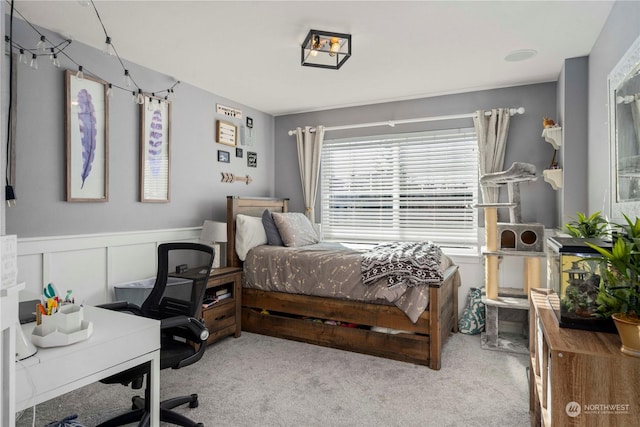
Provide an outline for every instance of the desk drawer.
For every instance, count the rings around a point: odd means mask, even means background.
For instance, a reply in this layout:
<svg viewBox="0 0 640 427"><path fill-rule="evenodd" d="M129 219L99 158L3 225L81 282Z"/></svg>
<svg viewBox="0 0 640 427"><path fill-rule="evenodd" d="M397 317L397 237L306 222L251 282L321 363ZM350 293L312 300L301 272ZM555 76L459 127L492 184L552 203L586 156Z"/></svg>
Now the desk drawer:
<svg viewBox="0 0 640 427"><path fill-rule="evenodd" d="M215 332L233 325L235 325L235 316L236 312L235 307L235 299L229 299L217 307L213 307L203 311L203 317L210 333L210 334L214 334Z"/></svg>

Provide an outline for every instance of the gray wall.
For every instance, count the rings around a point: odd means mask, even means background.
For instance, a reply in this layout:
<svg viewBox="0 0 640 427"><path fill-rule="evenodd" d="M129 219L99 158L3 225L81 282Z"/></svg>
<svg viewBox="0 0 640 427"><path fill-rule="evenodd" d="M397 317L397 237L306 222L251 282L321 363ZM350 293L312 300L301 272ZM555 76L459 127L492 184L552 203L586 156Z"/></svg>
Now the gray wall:
<svg viewBox="0 0 640 427"><path fill-rule="evenodd" d="M588 145L587 132L588 110L588 58L584 57L565 59L558 83L558 123L563 127L563 143L559 150L559 165L563 170L563 188L558 190L558 224L563 224L576 217L576 212L588 212L588 190L587 186L588 172ZM598 210L603 211L602 206Z"/></svg>
<svg viewBox="0 0 640 427"><path fill-rule="evenodd" d="M46 56L39 58L39 70L33 70L23 64L18 67L18 103L16 189L18 206L6 210L6 232L20 237L77 234L200 226L205 219L225 220L226 195L273 196L273 117L261 112L183 83L176 90L172 105L171 132L171 203L138 203L139 173L139 106L133 103L131 92L116 90L109 107L110 163L109 201L105 203L71 203L65 202L64 68L78 69L69 61L61 57L62 69L54 68ZM252 147L238 145L244 149L244 158L235 158L235 148L215 143L215 119L223 119L240 124L245 122L215 115L216 102L241 109L245 115L253 118L257 144ZM76 61L106 80L122 86L122 70L116 58L74 41L66 52ZM145 92L159 91L173 85L172 78L124 61L133 77ZM22 21L15 19L14 39L23 46L32 47L38 39L38 35ZM251 185L220 183L221 171L242 175L250 174L254 181ZM258 152L258 168L248 168L246 162L246 151ZM231 152L231 164L217 162L218 149ZM43 30L48 40L60 40L59 36Z"/></svg>
<svg viewBox="0 0 640 427"><path fill-rule="evenodd" d="M490 90L412 100L297 114L275 117L275 195L279 197L289 197L291 210L300 212L304 210L295 143L295 137L288 135L288 131L297 127L321 125L331 126L422 117L470 113L478 109L488 109L500 107L525 107L525 114L512 117L510 124L509 137L505 158L505 169L515 161L526 162L536 165L541 176L543 169L547 168L553 155L553 148L541 138L542 117L556 117L556 82ZM536 181L521 185L522 211L523 221L543 223L547 227L556 227L556 193L551 187L540 178ZM396 126L391 132L403 132L460 127L474 127L471 118L464 119ZM324 139L351 136L358 134L391 133L390 128L378 127L358 130L327 132ZM508 212L500 212L501 220L508 220ZM506 201L506 189L500 195ZM316 213L320 210L318 195Z"/></svg>
<svg viewBox="0 0 640 427"><path fill-rule="evenodd" d="M588 164L589 212L597 211L602 209L603 203L607 208L607 213L610 206L610 162L608 120L608 98L607 79L609 74L627 50L640 35L640 1L617 1L614 5L605 25L598 38L589 56L589 85L588 158Z"/></svg>

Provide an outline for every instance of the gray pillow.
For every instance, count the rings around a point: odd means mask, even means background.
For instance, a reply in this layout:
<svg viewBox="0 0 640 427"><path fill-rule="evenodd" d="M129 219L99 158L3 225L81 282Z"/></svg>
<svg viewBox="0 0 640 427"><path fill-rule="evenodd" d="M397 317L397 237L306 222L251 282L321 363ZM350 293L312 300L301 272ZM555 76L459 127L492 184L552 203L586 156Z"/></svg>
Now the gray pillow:
<svg viewBox="0 0 640 427"><path fill-rule="evenodd" d="M262 221L267 237L268 244L274 246L284 246L284 245L277 227L273 219L271 212L267 209L265 209L262 215Z"/></svg>
<svg viewBox="0 0 640 427"><path fill-rule="evenodd" d="M278 229L281 238L285 246L290 247L296 247L319 243L319 238L309 219L303 213L279 213L273 212L272 217Z"/></svg>

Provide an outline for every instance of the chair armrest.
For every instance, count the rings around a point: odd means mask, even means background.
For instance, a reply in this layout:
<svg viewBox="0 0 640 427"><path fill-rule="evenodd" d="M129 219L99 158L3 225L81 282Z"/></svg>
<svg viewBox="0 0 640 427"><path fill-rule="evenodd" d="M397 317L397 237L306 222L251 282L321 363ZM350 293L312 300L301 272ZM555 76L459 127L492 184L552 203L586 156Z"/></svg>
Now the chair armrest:
<svg viewBox="0 0 640 427"><path fill-rule="evenodd" d="M181 316L176 316L167 318L161 320L161 331L172 335L181 337L194 343L195 353L179 362L174 368L179 368L190 365L201 359L206 348L207 340L209 336L209 332L203 322L193 317Z"/></svg>
<svg viewBox="0 0 640 427"><path fill-rule="evenodd" d="M187 329L192 334L195 339L202 342L207 340L209 333L205 325L199 320L193 317L181 316L176 316L168 318L162 319L160 327L162 331L179 328L180 329ZM190 338L189 336L184 338Z"/></svg>
<svg viewBox="0 0 640 427"><path fill-rule="evenodd" d="M97 307L115 311L128 312L138 315L142 315L140 307L134 304L130 303L126 301L117 301L115 302L102 304L95 306Z"/></svg>

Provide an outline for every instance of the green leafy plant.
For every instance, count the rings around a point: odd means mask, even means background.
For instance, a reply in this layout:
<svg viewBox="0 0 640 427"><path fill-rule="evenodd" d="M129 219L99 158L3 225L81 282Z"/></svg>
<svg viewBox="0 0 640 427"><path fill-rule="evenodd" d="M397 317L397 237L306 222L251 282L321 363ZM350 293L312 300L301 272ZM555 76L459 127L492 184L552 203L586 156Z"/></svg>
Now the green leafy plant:
<svg viewBox="0 0 640 427"><path fill-rule="evenodd" d="M609 317L616 312L636 317L640 310L640 219L631 220L625 215L626 224L615 226L622 231L616 235L615 243L610 251L587 242L586 244L595 250L601 255L600 259L603 263L602 270L602 276L597 299L599 313L603 317Z"/></svg>
<svg viewBox="0 0 640 427"><path fill-rule="evenodd" d="M575 219L565 224L564 231L573 237L582 238L598 238L608 236L608 221L602 216L600 210L588 216L581 212L577 212Z"/></svg>

